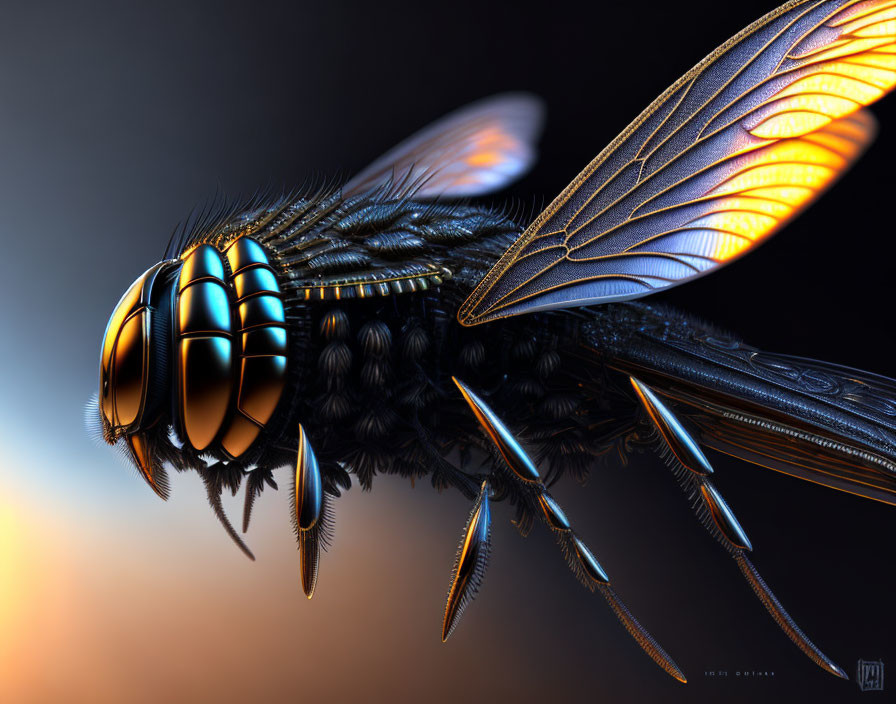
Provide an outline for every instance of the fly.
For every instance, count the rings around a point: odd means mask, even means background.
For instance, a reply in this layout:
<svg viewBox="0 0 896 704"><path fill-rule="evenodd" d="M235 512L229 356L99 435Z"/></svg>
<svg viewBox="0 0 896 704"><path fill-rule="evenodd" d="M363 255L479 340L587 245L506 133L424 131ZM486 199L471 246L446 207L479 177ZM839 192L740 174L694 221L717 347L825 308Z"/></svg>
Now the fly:
<svg viewBox="0 0 896 704"><path fill-rule="evenodd" d="M356 480L366 489L380 472L458 489L473 503L453 568L441 634L447 640L482 582L490 549L491 503L507 500L524 535L538 520L553 532L571 570L586 587L599 593L643 650L670 675L685 683L683 671L627 609L606 570L548 490L564 474L582 481L601 456L649 447L663 455L702 524L731 556L769 614L803 653L830 674L847 677L795 624L749 560L750 538L719 489L706 447L866 498L896 504L896 381L822 362L767 354L672 310L637 299L707 274L752 250L808 205L851 166L874 138L876 123L866 108L896 84L896 0L793 0L757 21L703 60L658 98L525 228L509 215L465 200L501 189L532 167L543 114L539 100L524 94L503 94L463 108L407 139L339 188L261 197L204 213L172 239L164 258L139 277L115 307L102 342L99 395L93 414L107 442L123 447L144 479L162 499L170 493L166 467L199 472L216 515L240 549L253 556L222 508L221 494L246 484L242 532L246 532L255 500L280 467L291 467L291 512L298 543L303 591L312 597L333 518L335 499Z"/></svg>

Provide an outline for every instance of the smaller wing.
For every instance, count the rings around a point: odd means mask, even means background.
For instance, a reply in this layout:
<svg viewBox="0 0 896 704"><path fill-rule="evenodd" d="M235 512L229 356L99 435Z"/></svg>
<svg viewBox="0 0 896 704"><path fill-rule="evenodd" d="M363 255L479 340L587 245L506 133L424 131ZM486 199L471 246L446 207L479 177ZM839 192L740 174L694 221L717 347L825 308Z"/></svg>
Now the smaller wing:
<svg viewBox="0 0 896 704"><path fill-rule="evenodd" d="M635 374L663 398L694 435L699 444L794 477L896 506L896 380L827 362L765 352L657 306L620 305L613 321L620 321L616 331L630 331L620 335L621 344L614 343L607 366L630 376ZM602 322L612 319L597 317L584 339L598 349L608 336L600 331Z"/></svg>
<svg viewBox="0 0 896 704"><path fill-rule="evenodd" d="M479 196L501 189L527 172L536 160L535 144L541 132L544 110L541 101L533 95L522 93L507 93L488 98L459 109L411 136L375 161L350 180L343 188L343 195L348 197L388 184L416 184L415 198L447 197L452 198Z"/></svg>
<svg viewBox="0 0 896 704"><path fill-rule="evenodd" d="M696 429L701 443L718 451L791 476L852 494L896 505L896 422L896 384L890 379L819 361L756 351L745 360L754 378L748 392L739 398L720 394L714 398L694 396L682 385L669 394ZM751 407L748 395L763 393L762 402Z"/></svg>

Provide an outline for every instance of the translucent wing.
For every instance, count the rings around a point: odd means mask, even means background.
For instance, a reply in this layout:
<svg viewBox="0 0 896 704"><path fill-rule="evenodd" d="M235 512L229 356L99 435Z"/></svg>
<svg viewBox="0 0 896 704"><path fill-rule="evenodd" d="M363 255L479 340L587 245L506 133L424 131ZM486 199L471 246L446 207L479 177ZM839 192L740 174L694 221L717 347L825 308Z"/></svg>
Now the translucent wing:
<svg viewBox="0 0 896 704"><path fill-rule="evenodd" d="M535 159L535 143L540 133L543 119L543 106L535 96L519 93L498 95L466 106L423 129L395 147L351 179L344 187L343 195L350 196L390 183L401 184L416 184L414 198L477 196L501 189L528 171Z"/></svg>
<svg viewBox="0 0 896 704"><path fill-rule="evenodd" d="M896 84L896 0L795 0L762 18L706 58L654 102L571 183L506 252L461 307L457 318L468 325L523 312L637 298L707 273L751 249L807 205L856 159L874 134L872 117L857 109L881 97Z"/></svg>

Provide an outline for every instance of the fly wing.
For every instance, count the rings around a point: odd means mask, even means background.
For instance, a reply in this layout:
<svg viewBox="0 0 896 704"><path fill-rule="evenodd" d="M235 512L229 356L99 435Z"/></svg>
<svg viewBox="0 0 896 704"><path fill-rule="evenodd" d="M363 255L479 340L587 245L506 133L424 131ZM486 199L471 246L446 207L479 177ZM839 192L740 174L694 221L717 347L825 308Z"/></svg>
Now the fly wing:
<svg viewBox="0 0 896 704"><path fill-rule="evenodd" d="M872 117L858 109L882 97L896 82L896 0L795 0L768 14L712 53L655 101L570 184L504 254L459 310L458 318L465 326L530 311L638 298L707 273L749 251L807 205L858 157L875 132Z"/></svg>
<svg viewBox="0 0 896 704"><path fill-rule="evenodd" d="M796 422L756 421L757 415L732 413L710 403L699 409L693 419L704 444L726 453L787 474L847 492L896 505L896 382L888 378L821 361L757 351L749 356L749 366L753 374L776 386L777 397L762 410L767 414L775 410L789 410L792 415L810 416L816 427L816 434L827 441L810 443L805 440L813 435L800 431ZM778 428L788 428L787 434Z"/></svg>
<svg viewBox="0 0 896 704"><path fill-rule="evenodd" d="M540 100L528 94L515 93L498 95L472 104L456 111L418 132L382 156L350 180L342 191L346 197L390 184L413 188L415 198L447 197L452 198L477 196L501 189L527 172L535 160L535 143L540 133L543 120L543 108Z"/></svg>
<svg viewBox="0 0 896 704"><path fill-rule="evenodd" d="M606 362L609 367L640 378L673 405L679 416L689 422L701 444L754 463L818 484L896 505L896 380L822 361L765 352L662 308L627 303L616 310L617 331L624 330ZM600 348L608 318L596 317L589 338Z"/></svg>

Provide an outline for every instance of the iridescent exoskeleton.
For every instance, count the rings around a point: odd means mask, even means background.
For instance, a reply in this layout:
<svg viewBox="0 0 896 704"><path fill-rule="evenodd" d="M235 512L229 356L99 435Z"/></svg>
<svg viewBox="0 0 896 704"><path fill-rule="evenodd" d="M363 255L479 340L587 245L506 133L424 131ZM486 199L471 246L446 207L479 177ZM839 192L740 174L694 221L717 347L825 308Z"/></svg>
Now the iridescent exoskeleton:
<svg viewBox="0 0 896 704"><path fill-rule="evenodd" d="M441 636L447 639L481 583L489 550L491 502L506 498L524 535L538 518L554 533L572 570L586 586L601 593L632 636L661 667L682 682L685 675L620 601L603 566L580 538L547 487L566 473L580 480L609 451L652 447L664 455L702 523L729 553L771 616L806 655L830 673L846 677L796 626L747 558L751 541L718 488L705 447L868 498L896 504L896 381L819 362L764 353L674 311L633 300L713 271L756 246L807 205L855 161L874 136L875 121L864 108L896 84L896 0L795 0L762 18L707 57L645 110L525 229L507 214L465 200L499 189L530 168L541 121L540 103L527 95L500 95L458 111L408 139L340 188L265 197L208 212L172 240L165 258L137 280L114 309L103 343L98 414L106 441L124 444L142 476L163 499L169 491L164 465L200 473L214 511L241 549L252 556L220 506L221 491L246 485L243 531L247 529L254 500L278 468L289 467L294 478L290 511L298 539L304 592L312 596L335 497L351 486L351 473L367 489L378 472L430 478L435 487L455 487L473 502L451 579Z"/></svg>

